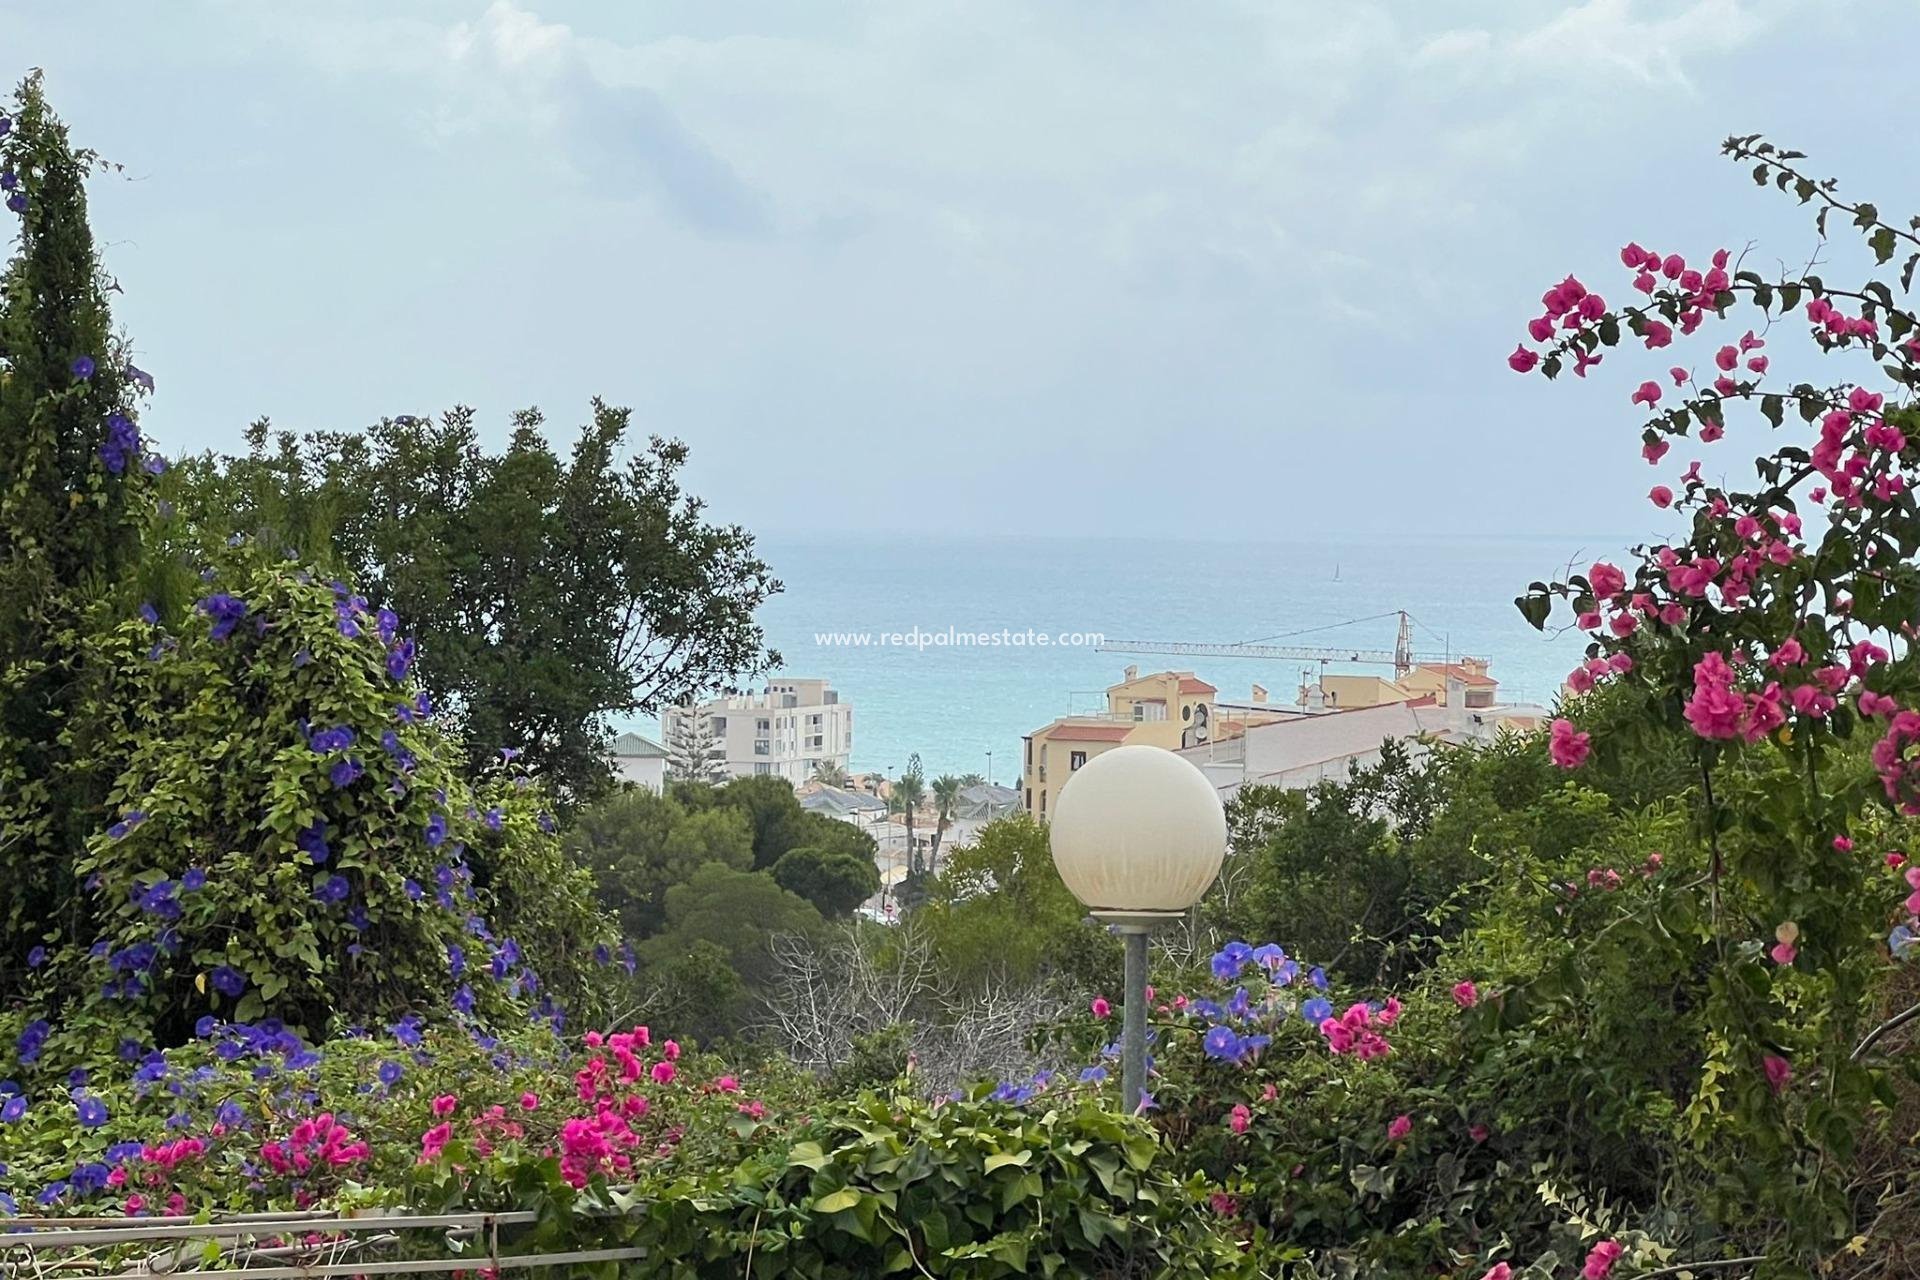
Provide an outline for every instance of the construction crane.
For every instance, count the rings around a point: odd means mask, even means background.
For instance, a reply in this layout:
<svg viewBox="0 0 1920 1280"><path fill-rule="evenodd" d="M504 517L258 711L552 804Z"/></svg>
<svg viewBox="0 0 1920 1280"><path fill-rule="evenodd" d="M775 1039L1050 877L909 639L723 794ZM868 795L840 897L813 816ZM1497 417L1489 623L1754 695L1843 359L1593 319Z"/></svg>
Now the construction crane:
<svg viewBox="0 0 1920 1280"><path fill-rule="evenodd" d="M1417 663L1451 663L1454 655L1416 652L1412 648L1412 619L1405 610L1309 630L1326 630L1392 616L1399 620L1394 649L1353 649L1269 644L1261 641L1234 643L1205 643L1162 641L1122 640L1107 641L1097 646L1099 651L1128 654L1160 654L1180 656L1299 660L1394 666L1396 678L1407 675Z"/></svg>

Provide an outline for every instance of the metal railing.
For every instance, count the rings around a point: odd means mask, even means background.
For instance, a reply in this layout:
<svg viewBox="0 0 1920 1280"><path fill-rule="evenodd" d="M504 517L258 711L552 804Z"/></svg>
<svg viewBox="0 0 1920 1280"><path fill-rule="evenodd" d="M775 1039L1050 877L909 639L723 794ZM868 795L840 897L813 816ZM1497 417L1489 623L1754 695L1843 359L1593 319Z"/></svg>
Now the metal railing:
<svg viewBox="0 0 1920 1280"><path fill-rule="evenodd" d="M206 1221L183 1217L128 1219L23 1217L0 1220L0 1276L10 1280L65 1280L69 1277L145 1277L212 1273L234 1280L298 1280L305 1277L413 1275L466 1271L509 1271L640 1260L648 1255L642 1247L516 1252L513 1229L532 1225L538 1218L531 1211L431 1213L371 1210L349 1215L327 1211L242 1214Z"/></svg>

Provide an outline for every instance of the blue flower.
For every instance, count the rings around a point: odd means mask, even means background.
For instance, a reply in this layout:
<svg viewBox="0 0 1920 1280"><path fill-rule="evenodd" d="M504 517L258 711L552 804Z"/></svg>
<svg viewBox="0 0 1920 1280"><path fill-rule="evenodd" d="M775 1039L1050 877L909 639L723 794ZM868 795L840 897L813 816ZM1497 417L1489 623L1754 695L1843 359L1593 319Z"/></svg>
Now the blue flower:
<svg viewBox="0 0 1920 1280"><path fill-rule="evenodd" d="M1302 1018L1311 1025L1316 1027L1332 1015L1332 1007L1330 1001L1322 997L1315 997L1303 1002L1300 1011Z"/></svg>
<svg viewBox="0 0 1920 1280"><path fill-rule="evenodd" d="M330 771L330 780L336 788L346 788L365 774L364 766L357 757L348 757L335 762Z"/></svg>
<svg viewBox="0 0 1920 1280"><path fill-rule="evenodd" d="M1325 990L1330 986L1324 968L1316 966L1309 970L1309 981L1316 989Z"/></svg>
<svg viewBox="0 0 1920 1280"><path fill-rule="evenodd" d="M314 660L310 650L303 645L293 657L292 664L295 669L303 668Z"/></svg>
<svg viewBox="0 0 1920 1280"><path fill-rule="evenodd" d="M246 988L246 979L238 970L223 963L213 969L210 975L210 982L217 992L229 998L238 998Z"/></svg>
<svg viewBox="0 0 1920 1280"><path fill-rule="evenodd" d="M1238 1057L1240 1050L1240 1039L1230 1027L1223 1025L1217 1025L1210 1028L1203 1038L1202 1044L1203 1051L1207 1057L1223 1060L1230 1060Z"/></svg>
<svg viewBox="0 0 1920 1280"><path fill-rule="evenodd" d="M364 931L370 926L370 920L365 906L359 903L350 905L346 914L346 922L349 927L357 931Z"/></svg>
<svg viewBox="0 0 1920 1280"><path fill-rule="evenodd" d="M464 950L458 943L448 943L446 949L451 976L457 979L463 974L466 964Z"/></svg>
<svg viewBox="0 0 1920 1280"><path fill-rule="evenodd" d="M389 1029L399 1043L408 1047L418 1046L422 1042L421 1021L416 1015L408 1015L399 1022L391 1025Z"/></svg>
<svg viewBox="0 0 1920 1280"><path fill-rule="evenodd" d="M1254 962L1271 971L1277 971L1286 959L1283 949L1274 943L1268 943L1253 949L1250 957Z"/></svg>
<svg viewBox="0 0 1920 1280"><path fill-rule="evenodd" d="M378 1078L382 1084L390 1088L399 1082L404 1074L404 1070L398 1063L388 1060L381 1063L377 1071Z"/></svg>
<svg viewBox="0 0 1920 1280"><path fill-rule="evenodd" d="M1896 958L1905 959L1909 957L1920 943L1920 936L1905 924L1895 925L1890 933L1888 941L1890 950Z"/></svg>
<svg viewBox="0 0 1920 1280"><path fill-rule="evenodd" d="M168 467L166 459L158 453L150 453L145 457L144 468L148 474L156 476L164 475Z"/></svg>
<svg viewBox="0 0 1920 1280"><path fill-rule="evenodd" d="M216 1122L230 1129L235 1129L243 1126L246 1117L244 1109L236 1102L230 1100L222 1102L216 1109L215 1114Z"/></svg>
<svg viewBox="0 0 1920 1280"><path fill-rule="evenodd" d="M605 943L597 944L593 950L593 956L596 963L603 966L611 962L611 950Z"/></svg>
<svg viewBox="0 0 1920 1280"><path fill-rule="evenodd" d="M180 882L181 889L186 892L196 892L205 887L208 881L208 874L203 868L191 867L183 875Z"/></svg>
<svg viewBox="0 0 1920 1280"><path fill-rule="evenodd" d="M17 187L18 181L17 175L11 168L6 169L0 169L0 190L12 191Z"/></svg>
<svg viewBox="0 0 1920 1280"><path fill-rule="evenodd" d="M496 806L487 810L485 817L486 824L491 830L499 831L503 829L504 821L503 811Z"/></svg>
<svg viewBox="0 0 1920 1280"><path fill-rule="evenodd" d="M24 213L28 203L26 193L17 190L8 195L6 202L8 209L16 213Z"/></svg>
<svg viewBox="0 0 1920 1280"><path fill-rule="evenodd" d="M138 610L142 620L151 625L156 624L160 621L158 612L151 603L143 603Z"/></svg>
<svg viewBox="0 0 1920 1280"><path fill-rule="evenodd" d="M95 361L89 356L82 355L74 359L70 365L70 370L73 376L80 380L86 380L91 378L96 370Z"/></svg>
<svg viewBox="0 0 1920 1280"><path fill-rule="evenodd" d="M404 878L402 883L403 891L410 900L419 901L423 896L424 892L421 886L411 878Z"/></svg>
<svg viewBox="0 0 1920 1280"><path fill-rule="evenodd" d="M338 726L314 732L309 741L310 749L319 754L327 754L344 750L351 746L355 739L354 731L348 726Z"/></svg>
<svg viewBox="0 0 1920 1280"><path fill-rule="evenodd" d="M89 1096L77 1100L75 1104L78 1121L83 1128L94 1129L106 1124L111 1116L105 1104L98 1099Z"/></svg>
<svg viewBox="0 0 1920 1280"><path fill-rule="evenodd" d="M126 377L136 385L150 393L155 389L155 383L152 375L130 363L126 367Z"/></svg>
<svg viewBox="0 0 1920 1280"><path fill-rule="evenodd" d="M29 1108L28 1099L23 1095L16 1095L7 1099L5 1103L0 1105L0 1122L11 1123L17 1122L25 1116Z"/></svg>
<svg viewBox="0 0 1920 1280"><path fill-rule="evenodd" d="M326 903L335 904L345 901L351 891L349 881L342 875L334 874L319 882L312 891L316 900Z"/></svg>
<svg viewBox="0 0 1920 1280"><path fill-rule="evenodd" d="M1230 981L1236 979L1253 951L1246 943L1237 941L1229 943L1211 958L1210 967L1215 978L1221 981Z"/></svg>
<svg viewBox="0 0 1920 1280"><path fill-rule="evenodd" d="M425 832L426 843L430 847L437 847L446 840L448 833L447 818L441 814L433 814L430 819Z"/></svg>
<svg viewBox="0 0 1920 1280"><path fill-rule="evenodd" d="M1102 1083L1108 1078L1108 1071L1104 1066L1094 1065L1083 1069L1079 1076L1079 1082L1084 1084L1089 1083Z"/></svg>
<svg viewBox="0 0 1920 1280"><path fill-rule="evenodd" d="M212 640L221 641L227 639L241 622L249 615L249 606L243 601L225 592L212 594L198 602L196 608L214 622L209 635Z"/></svg>
<svg viewBox="0 0 1920 1280"><path fill-rule="evenodd" d="M194 1033L197 1038L207 1038L214 1034L219 1028L219 1020L212 1015L203 1015L195 1021Z"/></svg>
<svg viewBox="0 0 1920 1280"><path fill-rule="evenodd" d="M48 954L45 946L37 945L28 951L26 958L26 964L30 969L39 967L45 963Z"/></svg>
<svg viewBox="0 0 1920 1280"><path fill-rule="evenodd" d="M470 1014L474 1009L475 998L470 986L463 984L454 993L451 1000L452 1008L459 1014Z"/></svg>
<svg viewBox="0 0 1920 1280"><path fill-rule="evenodd" d="M382 607L376 613L376 628L383 643L391 644L399 625L399 619L397 614L389 608Z"/></svg>
<svg viewBox="0 0 1920 1280"><path fill-rule="evenodd" d="M67 1084L70 1089L83 1087L87 1083L89 1076L85 1068L75 1068L68 1073Z"/></svg>
<svg viewBox="0 0 1920 1280"><path fill-rule="evenodd" d="M1245 987L1241 986L1236 988L1228 1004L1227 1009L1230 1015L1238 1020L1247 1017L1250 1010L1250 998Z"/></svg>
<svg viewBox="0 0 1920 1280"><path fill-rule="evenodd" d="M314 865L322 865L327 862L330 852L326 841L327 825L324 819L317 819L296 836L296 847L307 854Z"/></svg>
<svg viewBox="0 0 1920 1280"><path fill-rule="evenodd" d="M140 1157L144 1149L144 1144L136 1141L123 1141L108 1146L103 1154L103 1158L111 1164L118 1164Z"/></svg>

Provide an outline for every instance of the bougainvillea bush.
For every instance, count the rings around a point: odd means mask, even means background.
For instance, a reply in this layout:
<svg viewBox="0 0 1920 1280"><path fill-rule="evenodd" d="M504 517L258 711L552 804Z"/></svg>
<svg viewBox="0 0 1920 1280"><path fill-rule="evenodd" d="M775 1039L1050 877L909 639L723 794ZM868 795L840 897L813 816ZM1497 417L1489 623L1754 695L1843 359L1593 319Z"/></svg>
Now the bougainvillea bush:
<svg viewBox="0 0 1920 1280"><path fill-rule="evenodd" d="M1857 1150L1894 1102L1887 1056L1908 1013L1885 1020L1875 998L1920 900L1901 879L1904 850L1888 845L1889 816L1920 814L1920 709L1912 644L1920 603L1920 514L1911 485L1920 421L1912 407L1920 323L1907 299L1920 253L1920 221L1893 220L1801 171L1802 155L1744 136L1724 146L1755 178L1815 207L1818 232L1850 226L1887 275L1842 283L1809 269L1760 272L1730 246L1681 251L1631 242L1619 251L1618 306L1572 275L1552 285L1508 363L1519 373L1586 375L1600 361L1644 360L1628 399L1644 415L1639 451L1653 469L1649 503L1672 514L1673 537L1639 549L1624 567L1601 562L1561 583L1536 583L1518 604L1537 626L1563 604L1592 639L1574 687L1608 684L1637 701L1639 712L1603 735L1581 728L1577 712L1554 723L1550 744L1557 764L1579 770L1592 755L1631 754L1652 734L1686 735L1698 768L1690 809L1706 861L1672 907L1678 928L1641 934L1640 944L1658 953L1707 941L1707 1058L1689 1109L1692 1135L1718 1172L1717 1217L1748 1223L1776 1267L1799 1265L1875 1230L1881 1195L1849 1184ZM1746 469L1722 438L1762 441L1749 481L1720 478ZM1791 361L1826 357L1817 375L1788 373Z"/></svg>

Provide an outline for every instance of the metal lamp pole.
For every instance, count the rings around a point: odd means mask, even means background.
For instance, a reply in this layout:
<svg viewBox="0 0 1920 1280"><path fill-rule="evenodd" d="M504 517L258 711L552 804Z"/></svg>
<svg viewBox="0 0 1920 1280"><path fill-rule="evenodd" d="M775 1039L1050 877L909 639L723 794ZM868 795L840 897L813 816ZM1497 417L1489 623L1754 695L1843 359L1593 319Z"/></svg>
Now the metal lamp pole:
<svg viewBox="0 0 1920 1280"><path fill-rule="evenodd" d="M1224 855L1227 833L1222 807L1212 783L1191 763L1166 749L1130 743L1099 754L1072 773L1058 799L1049 832L1053 860L1065 886L1123 938L1124 950L1122 1043L1122 1102L1128 1112L1139 1108L1147 1081L1146 1053L1148 944L1151 931L1195 905L1218 874Z"/></svg>

